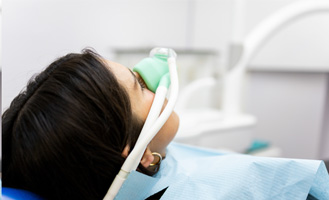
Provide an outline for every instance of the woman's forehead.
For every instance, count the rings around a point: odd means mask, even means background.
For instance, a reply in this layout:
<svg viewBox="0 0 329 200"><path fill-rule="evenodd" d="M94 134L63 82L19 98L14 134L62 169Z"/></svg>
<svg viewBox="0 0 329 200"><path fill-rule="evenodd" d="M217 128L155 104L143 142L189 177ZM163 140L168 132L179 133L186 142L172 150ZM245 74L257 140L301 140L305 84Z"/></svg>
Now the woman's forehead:
<svg viewBox="0 0 329 200"><path fill-rule="evenodd" d="M105 60L107 64L107 65L112 72L116 77L121 84L125 84L124 85L133 87L134 85L134 78L129 69L126 67L120 64L109 60Z"/></svg>

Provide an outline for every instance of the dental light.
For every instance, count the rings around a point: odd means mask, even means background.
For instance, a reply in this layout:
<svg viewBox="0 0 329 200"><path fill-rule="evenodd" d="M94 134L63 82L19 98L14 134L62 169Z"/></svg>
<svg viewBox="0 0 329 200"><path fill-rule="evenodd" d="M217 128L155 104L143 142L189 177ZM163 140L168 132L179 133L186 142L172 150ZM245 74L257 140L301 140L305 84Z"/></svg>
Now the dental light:
<svg viewBox="0 0 329 200"><path fill-rule="evenodd" d="M176 63L176 54L173 49L163 48L154 48L150 53L150 57L144 59L133 68L133 71L137 72L143 79L149 89L153 92L155 92L155 97L147 118L135 146L125 161L103 200L110 200L115 198L122 185L129 175L131 171L136 170L147 146L163 125L167 120L171 114L175 105L178 95L178 79ZM169 96L167 105L160 116L160 113L170 85L171 90Z"/></svg>

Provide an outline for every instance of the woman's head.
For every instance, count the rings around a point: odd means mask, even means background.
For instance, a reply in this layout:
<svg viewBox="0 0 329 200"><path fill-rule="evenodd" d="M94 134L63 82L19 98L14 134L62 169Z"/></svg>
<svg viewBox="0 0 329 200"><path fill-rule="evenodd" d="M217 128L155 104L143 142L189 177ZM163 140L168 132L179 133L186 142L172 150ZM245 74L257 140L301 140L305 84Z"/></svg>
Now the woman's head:
<svg viewBox="0 0 329 200"><path fill-rule="evenodd" d="M124 86L128 93L130 98L131 106L133 111L133 115L137 117L141 121L145 122L153 101L154 97L154 93L147 89L145 84L139 74L130 70L126 67L118 63L113 62L107 60L106 63L109 68L114 74L118 79L119 83ZM179 122L177 114L173 112L165 124L162 128L150 143L149 148L151 151L155 151L164 155L165 153L165 149L170 142L176 134ZM164 108L167 103L165 100L165 105L162 107Z"/></svg>
<svg viewBox="0 0 329 200"><path fill-rule="evenodd" d="M50 198L59 199L63 198L74 199L101 199L105 194L112 181L124 161L127 149L132 149L138 137L144 122L144 114L141 114L139 104L147 109L144 100L131 90L130 86L116 66L117 64L106 61L88 49L81 54L69 54L52 63L47 69L31 80L25 91L16 97L9 108L2 116L3 124L3 185L21 188L30 190ZM152 94L150 94L148 101L152 102Z"/></svg>

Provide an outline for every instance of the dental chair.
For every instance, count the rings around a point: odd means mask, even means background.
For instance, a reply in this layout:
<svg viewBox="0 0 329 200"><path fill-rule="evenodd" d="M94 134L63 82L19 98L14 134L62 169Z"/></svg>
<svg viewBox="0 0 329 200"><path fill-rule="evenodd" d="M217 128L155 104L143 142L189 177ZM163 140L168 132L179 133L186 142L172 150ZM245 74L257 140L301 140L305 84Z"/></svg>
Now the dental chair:
<svg viewBox="0 0 329 200"><path fill-rule="evenodd" d="M4 200L44 200L43 198L38 195L35 194L31 192L25 190L12 188L4 187L3 186L1 193L2 191L1 199Z"/></svg>
<svg viewBox="0 0 329 200"><path fill-rule="evenodd" d="M1 199L4 200L45 200L45 199L31 192L25 190L10 188L5 187L3 188L2 189L2 194ZM312 195L308 195L307 200L315 200L316 198L315 199Z"/></svg>

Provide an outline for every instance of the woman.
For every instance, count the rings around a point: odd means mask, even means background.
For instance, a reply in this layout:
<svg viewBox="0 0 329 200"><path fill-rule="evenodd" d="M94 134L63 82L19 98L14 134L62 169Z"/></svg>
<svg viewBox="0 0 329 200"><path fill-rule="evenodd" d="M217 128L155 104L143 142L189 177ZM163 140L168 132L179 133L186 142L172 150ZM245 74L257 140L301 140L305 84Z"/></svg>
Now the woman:
<svg viewBox="0 0 329 200"><path fill-rule="evenodd" d="M85 50L80 54L70 54L58 59L28 83L26 90L17 96L2 116L3 124L3 186L25 189L39 194L47 199L102 199L127 156L134 146L151 106L155 94L148 90L138 74L117 63L106 60L90 50ZM138 170L149 175L156 173L149 168L150 165L158 162L158 158L153 156L151 152L157 152L164 157L166 153L166 148L176 134L179 122L176 114L172 113L168 120L148 146L141 160Z"/></svg>
<svg viewBox="0 0 329 200"><path fill-rule="evenodd" d="M151 106L154 96L145 86L139 76L122 65L106 60L89 50L85 50L82 54L70 54L57 60L29 83L26 90L14 99L10 107L3 115L3 186L25 189L36 193L48 199L102 199L127 156L134 146ZM130 174L117 195L118 199L144 199L148 197L166 199L315 199L329 199L329 176L321 161L272 158L264 158L235 154L223 154L217 151L201 149L175 144L168 145L176 134L178 126L178 116L173 112L168 120L146 148L138 169ZM156 174L158 167L148 167L159 162L152 152L156 152L167 158L161 163L161 170Z"/></svg>

